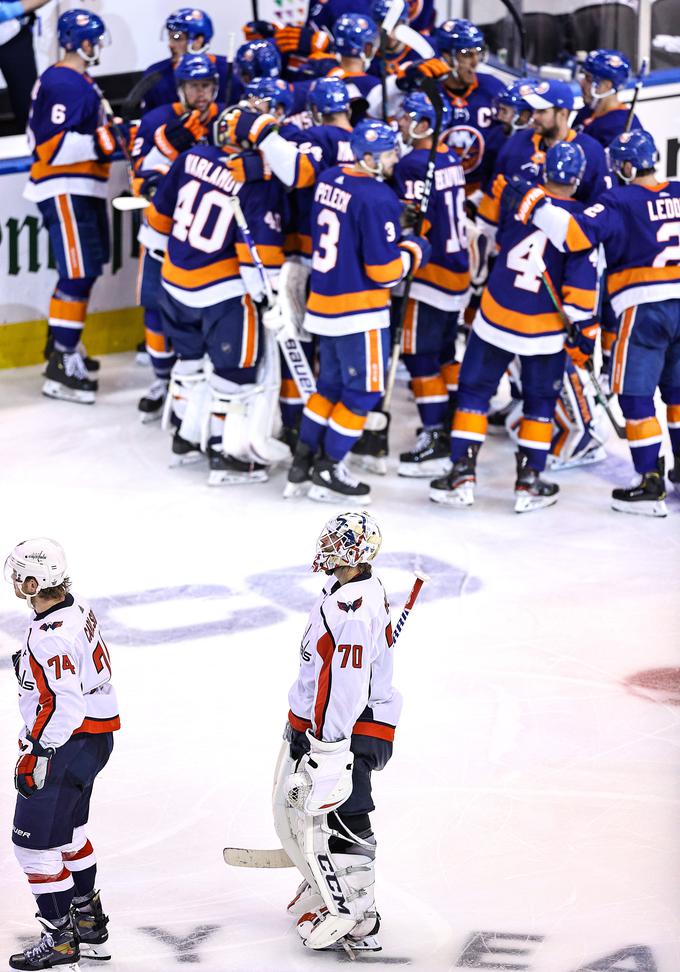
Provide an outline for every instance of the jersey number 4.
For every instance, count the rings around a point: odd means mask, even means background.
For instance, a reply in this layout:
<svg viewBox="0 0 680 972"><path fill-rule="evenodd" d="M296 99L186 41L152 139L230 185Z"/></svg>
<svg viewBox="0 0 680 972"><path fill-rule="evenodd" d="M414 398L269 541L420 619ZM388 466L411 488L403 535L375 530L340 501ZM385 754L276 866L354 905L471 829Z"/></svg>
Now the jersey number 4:
<svg viewBox="0 0 680 972"><path fill-rule="evenodd" d="M535 294L539 291L541 284L541 275L536 262L536 256L542 259L547 243L547 238L542 231L538 230L523 239L508 251L506 261L507 268L516 273L513 285L518 288Z"/></svg>

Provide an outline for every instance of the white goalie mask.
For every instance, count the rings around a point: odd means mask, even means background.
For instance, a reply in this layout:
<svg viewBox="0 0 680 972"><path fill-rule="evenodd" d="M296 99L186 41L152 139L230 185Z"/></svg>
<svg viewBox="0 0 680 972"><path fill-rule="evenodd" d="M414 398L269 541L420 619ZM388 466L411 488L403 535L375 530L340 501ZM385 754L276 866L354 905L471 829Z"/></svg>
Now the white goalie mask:
<svg viewBox="0 0 680 972"><path fill-rule="evenodd" d="M322 571L331 572L338 567L351 567L372 561L379 551L382 541L380 530L375 520L366 511L343 513L331 519L325 524L317 541L316 552L312 567L313 571Z"/></svg>
<svg viewBox="0 0 680 972"><path fill-rule="evenodd" d="M10 583L29 600L42 590L49 589L62 583L67 573L67 565L64 551L60 544L48 538L38 538L20 542L6 558L4 569L5 580ZM32 577L37 583L37 591L29 595L24 589L25 582Z"/></svg>

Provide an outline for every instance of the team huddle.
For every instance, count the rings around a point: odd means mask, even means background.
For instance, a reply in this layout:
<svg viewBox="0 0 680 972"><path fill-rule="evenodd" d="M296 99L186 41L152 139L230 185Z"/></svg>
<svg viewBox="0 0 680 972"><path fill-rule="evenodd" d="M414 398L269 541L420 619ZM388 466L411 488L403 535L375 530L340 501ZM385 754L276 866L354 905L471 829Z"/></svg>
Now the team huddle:
<svg viewBox="0 0 680 972"><path fill-rule="evenodd" d="M44 394L81 403L96 401L95 367L80 341L90 293L108 258L106 187L112 155L120 148L128 160L131 192L141 209L139 289L153 383L138 405L143 420L158 418L171 433L173 464L208 460L210 484L262 482L280 464L288 467L284 496L367 504L372 490L351 469L385 473L391 399L398 360L406 368L420 426L412 448L399 456L398 475L429 480L429 499L456 509L475 501L477 455L489 430L509 434L516 445L515 511L522 513L555 504L559 487L542 475L603 460L613 415L608 399L617 394L636 475L634 485L613 490L612 507L623 512L666 516L663 435L653 400L658 388L665 405L673 459L668 480L680 489L680 189L656 178L657 147L619 96L631 73L625 54L603 49L589 52L579 76L584 105L574 116L575 92L568 82L523 77L506 84L484 67L484 34L468 20L437 21L430 4L409 25L407 3L358 0L354 6L330 0L313 8L305 24L283 27L258 20L244 26L245 41L229 58L210 53L213 27L205 11L183 7L166 19L170 57L149 67L138 122L122 128L87 72L107 31L98 15L74 9L58 19L63 57L36 84L29 128L35 158L25 196L37 202L50 236L59 274L50 305ZM503 410L489 413L501 380L507 373L513 398Z"/></svg>

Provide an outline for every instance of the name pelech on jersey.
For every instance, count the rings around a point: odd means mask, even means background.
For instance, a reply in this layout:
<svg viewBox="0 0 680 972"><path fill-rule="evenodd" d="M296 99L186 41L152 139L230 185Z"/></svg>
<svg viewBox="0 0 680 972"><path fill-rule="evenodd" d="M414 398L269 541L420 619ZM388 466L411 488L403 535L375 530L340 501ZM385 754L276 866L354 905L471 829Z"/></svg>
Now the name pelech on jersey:
<svg viewBox="0 0 680 972"><path fill-rule="evenodd" d="M56 64L46 70L34 86L28 126L28 136L34 160L30 172L30 180L24 191L24 197L36 202L67 193L104 198L107 192L106 184L109 176L110 164L97 161L93 138L97 128L105 123L104 115L99 95L91 77L64 65Z"/></svg>
<svg viewBox="0 0 680 972"><path fill-rule="evenodd" d="M603 244L607 263L607 290L615 313L619 316L628 308L641 304L680 298L680 182L665 182L654 188L635 185L618 187L603 195L598 202L576 215L577 226L570 224L566 237L566 245L569 250L578 250L581 246Z"/></svg>
<svg viewBox="0 0 680 972"><path fill-rule="evenodd" d="M463 94L455 95L442 88L443 93L449 101L453 114L452 124L443 134L443 140L453 152L458 155L460 163L464 169L468 192L476 190L490 178L493 159L487 155L487 135L493 128L501 127L494 117L493 100L504 88L503 82L491 75L479 73L476 79Z"/></svg>
<svg viewBox="0 0 680 972"><path fill-rule="evenodd" d="M502 176L495 184L495 192L501 196L501 212L498 236L499 252L481 299L480 307L472 328L489 343L517 354L549 354L559 352L563 346L565 334L562 322L551 300L536 263L537 256L542 259L571 319L576 321L591 319L596 303L596 286L597 276L595 252L590 248L575 254L565 254L554 247L542 230L520 224L502 200ZM552 204L574 214L582 213L583 207L578 201L550 196Z"/></svg>
<svg viewBox="0 0 680 972"><path fill-rule="evenodd" d="M465 175L456 155L444 146L440 146L435 159L435 177L427 209L425 231L432 248L429 264L417 271L413 279L410 296L417 300L446 311L459 310L466 305L470 278L464 205L465 201ZM429 154L428 149L415 149L402 158L395 169L393 183L398 196L407 203L418 203L422 197Z"/></svg>
<svg viewBox="0 0 680 972"><path fill-rule="evenodd" d="M375 574L361 575L342 587L333 577L328 580L310 612L300 647L300 665L298 677L289 692L289 722L300 732L310 727L317 738L332 742L347 738L354 733L392 741L402 706L402 696L392 685L393 665L392 634L389 607L383 586Z"/></svg>
<svg viewBox="0 0 680 972"><path fill-rule="evenodd" d="M109 654L96 618L88 604L68 594L62 603L42 613L35 613L29 624L25 645L14 657L16 675L19 683L19 707L26 729L42 746L56 748L62 745L75 733L101 733L117 730L120 726L116 695L111 682L111 664Z"/></svg>
<svg viewBox="0 0 680 972"><path fill-rule="evenodd" d="M285 207L284 189L276 179L236 183L226 166L227 156L218 148L207 145L195 147L178 157L163 180L147 212L147 224L140 231L140 242L151 249L167 249L162 270L163 286L180 301L189 306L204 307L246 293L248 271L255 273L250 253L235 222L231 197L237 195L263 263L272 272L278 272L283 262L282 213Z"/></svg>
<svg viewBox="0 0 680 972"><path fill-rule="evenodd" d="M311 226L311 214L314 198L314 184L320 173L335 165L352 164L354 160L350 145L351 131L334 125L321 125L293 133L290 140L296 144L300 154L298 169L295 182L296 190L292 207L294 214L291 231L286 237L285 249L287 254L294 254L310 260L312 253Z"/></svg>
<svg viewBox="0 0 680 972"><path fill-rule="evenodd" d="M371 177L337 165L322 174L315 188L311 215L313 251L310 289L304 327L311 332L326 335L339 335L389 327L390 288L404 277L405 265L399 245L401 204L391 187Z"/></svg>

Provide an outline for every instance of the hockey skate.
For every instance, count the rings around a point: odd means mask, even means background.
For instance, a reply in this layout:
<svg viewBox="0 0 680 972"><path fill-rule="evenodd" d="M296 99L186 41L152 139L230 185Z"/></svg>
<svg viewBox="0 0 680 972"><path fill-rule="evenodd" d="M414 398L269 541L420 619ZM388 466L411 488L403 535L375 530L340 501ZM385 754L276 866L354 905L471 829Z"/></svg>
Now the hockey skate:
<svg viewBox="0 0 680 972"><path fill-rule="evenodd" d="M633 514L660 517L664 517L668 514L665 502L666 494L664 476L665 465L664 459L660 458L657 463L657 469L636 477L631 487L614 489L612 493L612 508L616 511Z"/></svg>
<svg viewBox="0 0 680 972"><path fill-rule="evenodd" d="M97 381L90 379L81 356L77 351L69 352L53 351L50 355L44 374L45 380L42 389L43 396L84 404L93 404L98 386Z"/></svg>
<svg viewBox="0 0 680 972"><path fill-rule="evenodd" d="M355 499L360 500L362 504L369 503L371 498L369 485L358 480L349 471L343 461L335 461L326 456L322 456L316 459L312 471L312 482L308 494L309 498L321 502L335 502L340 498L350 501Z"/></svg>
<svg viewBox="0 0 680 972"><path fill-rule="evenodd" d="M14 969L30 972L30 970L42 970L54 968L63 968L68 969L72 972L79 972L80 951L70 915L64 924L56 924L44 918L37 916L44 929L40 941L21 952L11 955L9 959L9 966Z"/></svg>
<svg viewBox="0 0 680 972"><path fill-rule="evenodd" d="M135 355L135 364L146 367L150 365L150 357L147 351L145 341L142 341L137 344Z"/></svg>
<svg viewBox="0 0 680 972"><path fill-rule="evenodd" d="M170 464L171 467L176 467L193 463L199 461L203 456L199 444L190 442L180 436L178 431L175 431L172 442L172 456Z"/></svg>
<svg viewBox="0 0 680 972"><path fill-rule="evenodd" d="M268 478L266 465L246 461L211 450L209 455L210 471L207 485L216 486L228 484L241 484L267 482Z"/></svg>
<svg viewBox="0 0 680 972"><path fill-rule="evenodd" d="M523 513L551 506L557 502L557 495L560 487L556 484L547 482L541 479L539 471L528 465L529 458L523 450L519 450L516 456L517 466L517 477L515 485L515 502L514 509L516 513Z"/></svg>
<svg viewBox="0 0 680 972"><path fill-rule="evenodd" d="M471 444L467 449L465 455L456 461L447 475L430 482L430 498L433 502L454 507L468 507L474 504L474 486L476 482L476 456L479 449L479 444Z"/></svg>
<svg viewBox="0 0 680 972"><path fill-rule="evenodd" d="M168 391L168 380L164 379L156 379L150 387L146 394L140 398L138 405L138 409L142 423L149 423L153 421L158 420L162 417L163 407Z"/></svg>
<svg viewBox="0 0 680 972"><path fill-rule="evenodd" d="M384 429L374 430L365 428L361 436L353 446L348 457L356 467L377 475L387 475L387 453L388 449L387 424Z"/></svg>
<svg viewBox="0 0 680 972"><path fill-rule="evenodd" d="M78 344L76 349L81 356L85 367L88 373L94 373L100 371L100 360L90 357L87 352L86 347L81 340Z"/></svg>
<svg viewBox="0 0 680 972"><path fill-rule="evenodd" d="M298 440L293 456L293 461L289 470L287 481L283 494L284 499L307 495L311 482L311 476L315 453L309 446Z"/></svg>
<svg viewBox="0 0 680 972"><path fill-rule="evenodd" d="M101 961L110 959L111 955L107 946L108 936L107 926L109 922L108 916L104 914L101 903L99 891L95 891L89 900L72 905L72 917L74 932L79 946L81 958Z"/></svg>
<svg viewBox="0 0 680 972"><path fill-rule="evenodd" d="M593 438L586 445L583 449L566 459L563 459L559 456L550 455L548 458L548 467L551 472L558 472L564 470L593 464L602 461L607 458L607 453L604 447L598 440Z"/></svg>
<svg viewBox="0 0 680 972"><path fill-rule="evenodd" d="M450 455L449 435L444 428L423 428L419 432L414 449L400 454L400 463L398 469L398 475L403 477L418 478L426 478L446 475L451 466Z"/></svg>
<svg viewBox="0 0 680 972"><path fill-rule="evenodd" d="M668 477L676 492L680 494L680 454L674 455L674 465L673 469L669 471Z"/></svg>

